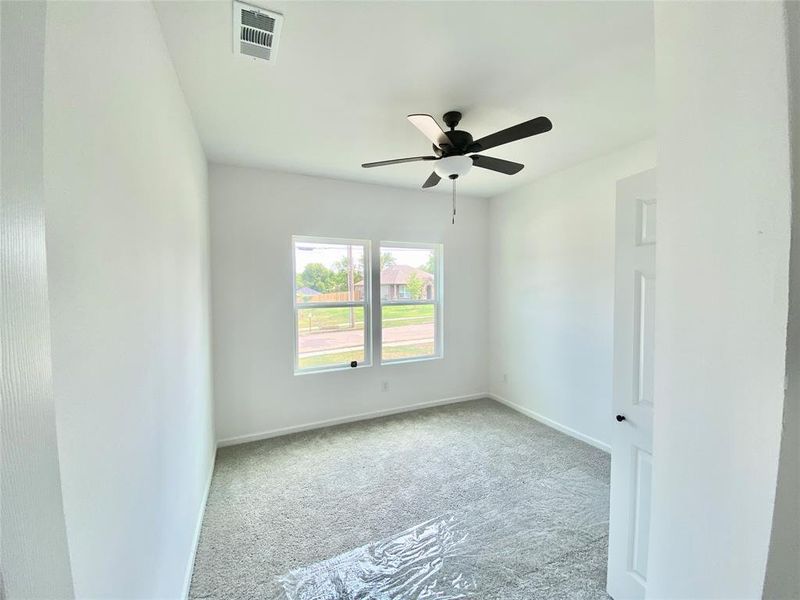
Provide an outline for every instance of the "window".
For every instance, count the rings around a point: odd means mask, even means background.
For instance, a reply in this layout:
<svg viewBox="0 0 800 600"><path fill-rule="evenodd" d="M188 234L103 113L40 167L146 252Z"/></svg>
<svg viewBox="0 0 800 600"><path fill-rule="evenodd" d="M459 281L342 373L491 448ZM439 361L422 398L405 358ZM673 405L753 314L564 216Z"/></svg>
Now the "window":
<svg viewBox="0 0 800 600"><path fill-rule="evenodd" d="M442 357L441 325L442 321L441 244L412 244L383 242L380 248L381 330L381 363L389 363Z"/></svg>
<svg viewBox="0 0 800 600"><path fill-rule="evenodd" d="M294 366L295 374L349 368L353 366L369 366L371 362L370 309L370 269L364 266L370 264L369 241L346 240L293 236L295 340L295 355Z"/></svg>

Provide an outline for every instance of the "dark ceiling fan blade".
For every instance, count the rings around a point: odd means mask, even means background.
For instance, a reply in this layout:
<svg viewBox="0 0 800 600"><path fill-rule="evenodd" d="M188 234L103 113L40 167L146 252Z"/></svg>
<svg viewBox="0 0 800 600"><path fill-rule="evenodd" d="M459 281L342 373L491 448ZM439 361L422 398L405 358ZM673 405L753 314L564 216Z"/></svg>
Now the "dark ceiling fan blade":
<svg viewBox="0 0 800 600"><path fill-rule="evenodd" d="M428 188L436 186L440 182L441 178L434 170L422 186L422 188Z"/></svg>
<svg viewBox="0 0 800 600"><path fill-rule="evenodd" d="M471 157L474 166L483 168L510 175L516 174L524 168L524 165L519 163L482 155L473 155Z"/></svg>
<svg viewBox="0 0 800 600"><path fill-rule="evenodd" d="M395 159L361 164L362 168L367 168L411 162L439 160L440 157L436 156L421 156L417 157L414 157Z"/></svg>
<svg viewBox="0 0 800 600"><path fill-rule="evenodd" d="M550 120L543 116L541 116L531 120L511 127L479 139L473 143L468 151L473 152L480 152L498 146L546 132L552 130L552 124Z"/></svg>
<svg viewBox="0 0 800 600"><path fill-rule="evenodd" d="M445 143L449 144L449 139L436 120L430 114L412 114L407 117L409 121L423 133L435 146L439 146Z"/></svg>

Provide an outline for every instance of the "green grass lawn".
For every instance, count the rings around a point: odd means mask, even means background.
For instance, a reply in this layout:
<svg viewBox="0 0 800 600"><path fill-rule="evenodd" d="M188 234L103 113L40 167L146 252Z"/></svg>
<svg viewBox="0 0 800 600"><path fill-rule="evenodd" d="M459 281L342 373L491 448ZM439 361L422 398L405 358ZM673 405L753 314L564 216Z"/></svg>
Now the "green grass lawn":
<svg viewBox="0 0 800 600"><path fill-rule="evenodd" d="M424 343L395 346L391 346L383 349L382 356L383 360L391 360L429 356L434 353L434 341Z"/></svg>
<svg viewBox="0 0 800 600"><path fill-rule="evenodd" d="M350 327L350 311L353 311L355 326L359 327L363 326L363 308L352 309L348 308L320 308L318 309L300 309L299 314L300 333L327 330L345 329ZM432 323L434 319L434 305L408 305L404 306L383 306L383 328L395 327L413 324L421 324Z"/></svg>
<svg viewBox="0 0 800 600"><path fill-rule="evenodd" d="M300 357L299 364L300 368L307 368L349 364L352 360L363 361L363 351L359 349L351 351L335 352L320 355L305 357ZM393 360L428 356L434 354L434 342L430 342L387 347L383 349L382 356L383 360Z"/></svg>
<svg viewBox="0 0 800 600"><path fill-rule="evenodd" d="M300 357L299 362L299 367L304 368L319 367L339 365L346 365L355 360L363 362L363 350L357 350L331 353L306 357Z"/></svg>
<svg viewBox="0 0 800 600"><path fill-rule="evenodd" d="M382 307L382 316L384 323L384 327L391 327L400 325L411 324L407 322L424 324L433 322L435 306L431 304L425 305L388 306Z"/></svg>

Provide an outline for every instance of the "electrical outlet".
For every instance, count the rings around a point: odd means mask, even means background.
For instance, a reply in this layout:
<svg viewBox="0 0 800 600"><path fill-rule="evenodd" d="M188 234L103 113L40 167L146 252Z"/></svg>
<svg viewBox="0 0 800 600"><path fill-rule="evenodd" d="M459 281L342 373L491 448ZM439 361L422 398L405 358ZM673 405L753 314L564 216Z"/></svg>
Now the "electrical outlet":
<svg viewBox="0 0 800 600"><path fill-rule="evenodd" d="M389 382L387 381L382 381L381 387L381 391L384 392L388 392L389 390Z"/></svg>
<svg viewBox="0 0 800 600"><path fill-rule="evenodd" d="M503 383L506 384L508 383L508 375L509 374L505 373L503 375Z"/></svg>

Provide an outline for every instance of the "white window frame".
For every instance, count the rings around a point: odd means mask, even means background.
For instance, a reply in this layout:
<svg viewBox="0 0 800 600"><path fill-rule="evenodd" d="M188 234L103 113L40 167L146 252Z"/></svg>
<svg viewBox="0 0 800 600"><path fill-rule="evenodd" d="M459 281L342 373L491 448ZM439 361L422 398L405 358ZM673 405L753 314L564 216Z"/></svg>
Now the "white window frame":
<svg viewBox="0 0 800 600"><path fill-rule="evenodd" d="M291 275L292 279L291 286L293 302L294 322L294 356L294 375L361 369L372 365L372 295L371 240L338 238L315 236L293 235L291 239L291 250L292 264ZM364 250L363 297L361 301L327 302L298 302L296 283L296 243L311 243L362 246ZM364 322L364 361L358 363L356 367L352 367L348 364L329 366L300 368L299 363L299 310L311 308L341 308L343 307L363 308Z"/></svg>
<svg viewBox="0 0 800 600"><path fill-rule="evenodd" d="M377 257L381 255L383 248L404 248L424 250L433 250L435 258L436 270L434 277L434 300L384 300L379 292L377 306L376 321L379 325L380 337L376 342L381 365L389 365L418 362L442 359L444 355L443 324L444 287L443 266L444 248L442 243L428 243L380 241L378 246ZM428 304L434 305L434 353L430 355L409 358L391 359L384 359L382 337L383 333L382 320L382 307L389 306L427 305ZM380 291L380 269L378 260L378 288Z"/></svg>

